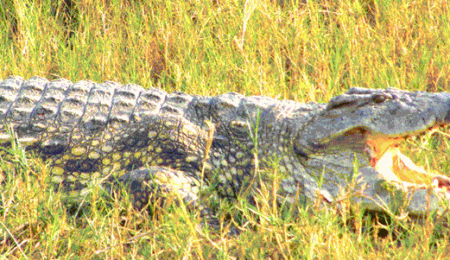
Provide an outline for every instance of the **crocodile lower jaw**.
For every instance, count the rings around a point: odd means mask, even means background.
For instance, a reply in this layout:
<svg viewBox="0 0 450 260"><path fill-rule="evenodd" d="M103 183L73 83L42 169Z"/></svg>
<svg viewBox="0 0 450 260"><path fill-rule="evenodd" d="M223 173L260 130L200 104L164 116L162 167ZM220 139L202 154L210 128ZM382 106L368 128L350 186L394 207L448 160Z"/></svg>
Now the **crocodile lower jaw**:
<svg viewBox="0 0 450 260"><path fill-rule="evenodd" d="M383 139L385 140L377 139L369 139L368 143L370 150L368 153L371 158L370 160L371 166L375 168L377 172L381 174L387 181L401 183L405 186L413 186L417 188L426 188L433 187L433 188L443 192L450 192L450 178L440 175L432 174L426 171L421 167L417 166L412 160L402 153L398 147L398 143L405 138L394 138L392 139Z"/></svg>

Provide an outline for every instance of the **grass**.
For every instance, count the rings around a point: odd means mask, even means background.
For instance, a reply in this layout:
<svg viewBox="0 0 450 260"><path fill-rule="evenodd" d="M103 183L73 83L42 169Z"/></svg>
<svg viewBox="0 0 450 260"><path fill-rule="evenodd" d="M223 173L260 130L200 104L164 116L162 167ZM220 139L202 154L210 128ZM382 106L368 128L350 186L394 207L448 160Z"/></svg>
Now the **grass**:
<svg viewBox="0 0 450 260"><path fill-rule="evenodd" d="M62 77L75 81L82 80L132 82L148 87L159 87L169 92L177 90L192 94L211 95L233 91L249 95L262 95L305 102L323 102L353 86L375 88L392 86L406 90L449 91L450 75L450 55L449 9L446 1L396 1L374 0L334 1L228 1L224 0L202 1L91 1L87 0L33 1L5 0L0 5L0 79L14 74L26 78L37 75L51 79ZM420 223L395 218L385 228L389 234L382 239L366 227L381 228L381 223L364 224L368 217L349 205L339 212L322 208L299 209L297 214L272 206L270 198L260 197L262 203L255 209L242 200L233 205L219 204L218 210L223 218L235 217L237 222L244 220L240 237L228 238L225 232L216 232L206 229L196 231L200 219L182 207L169 207L157 218L151 218L144 212L135 212L126 201L113 201L113 207L106 206L98 188L92 186L92 194L86 200L87 208L72 215L60 195L49 188L47 167L28 153L26 159L15 153L1 160L2 177L10 179L1 187L0 250L3 259L56 258L60 259L179 258L220 258L365 259L448 258L449 237L445 224L429 216ZM419 140L405 146L414 161L434 171L445 173L449 170L447 137L439 135Z"/></svg>

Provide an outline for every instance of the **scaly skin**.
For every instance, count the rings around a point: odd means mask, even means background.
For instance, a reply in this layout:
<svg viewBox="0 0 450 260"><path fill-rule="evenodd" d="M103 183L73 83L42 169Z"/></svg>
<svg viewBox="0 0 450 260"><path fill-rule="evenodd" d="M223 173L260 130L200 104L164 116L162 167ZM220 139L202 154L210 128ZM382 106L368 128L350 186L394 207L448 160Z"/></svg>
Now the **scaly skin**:
<svg viewBox="0 0 450 260"><path fill-rule="evenodd" d="M448 201L449 195L446 190L450 182L446 176L427 174L398 151L396 145L405 138L423 133L450 121L450 94L400 91L396 89L370 89L354 88L324 104L309 103L302 104L291 101L281 101L259 96L247 97L234 93L210 97L193 96L177 92L170 94L158 89L146 89L132 84L123 86L113 82L97 83L81 81L74 84L66 80L49 81L38 76L25 81L19 77L10 77L0 84L0 116L3 123L0 127L1 139L7 145L10 139L7 127L11 127L17 135L18 141L39 154L51 165L52 180L61 190L76 194L93 181L101 181L107 186L116 181L130 183L129 188L136 207L144 207L151 193L163 191L177 192L189 203L198 205L198 192L202 183L216 185L219 196L233 199L244 191L253 191L259 187L255 177L260 170L275 165L285 178L281 182L278 198L281 202L298 200L315 201L319 199L329 203L338 201L343 190L350 188L358 195L354 199L369 209L383 211L387 209L385 205L399 205L411 198L408 209L412 214L423 214L433 209L443 210L440 201ZM355 160L359 166L359 172L354 172ZM353 178L354 185L348 186Z"/></svg>

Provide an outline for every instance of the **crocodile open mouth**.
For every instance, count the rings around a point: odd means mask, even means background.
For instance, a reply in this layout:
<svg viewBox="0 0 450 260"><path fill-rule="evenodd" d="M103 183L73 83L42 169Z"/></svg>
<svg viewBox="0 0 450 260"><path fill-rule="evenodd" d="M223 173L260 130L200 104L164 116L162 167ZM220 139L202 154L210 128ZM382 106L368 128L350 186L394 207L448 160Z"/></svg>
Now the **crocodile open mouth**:
<svg viewBox="0 0 450 260"><path fill-rule="evenodd" d="M446 192L450 192L450 178L440 175L433 174L426 171L421 167L417 166L413 161L401 152L399 146L400 142L408 138L408 137L389 138L373 136L368 136L367 141L368 147L366 151L370 158L370 165L375 168L378 173L382 174L385 179L389 181L399 182L406 186L411 185L419 188L421 187L425 188L432 187Z"/></svg>

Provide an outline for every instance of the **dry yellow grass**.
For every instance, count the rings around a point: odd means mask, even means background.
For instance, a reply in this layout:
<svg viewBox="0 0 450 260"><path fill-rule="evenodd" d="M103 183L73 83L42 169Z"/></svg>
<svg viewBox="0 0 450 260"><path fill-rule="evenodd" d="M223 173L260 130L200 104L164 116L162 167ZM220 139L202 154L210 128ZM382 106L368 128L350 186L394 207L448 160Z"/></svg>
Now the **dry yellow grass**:
<svg viewBox="0 0 450 260"><path fill-rule="evenodd" d="M310 101L322 102L352 86L376 88L392 86L408 90L449 91L450 73L450 38L449 9L447 1L386 1L382 0L324 1L234 1L222 0L200 1L150 1L128 0L118 1L69 0L49 1L5 0L0 2L0 79L15 74L26 78L36 75L51 78L63 77L75 81L87 78L96 81L112 80L124 83L133 82L147 87L156 86L168 91L179 90L194 94L211 95L233 91L249 95L262 95L305 102ZM106 202L98 188L92 186L92 195L72 207L49 187L45 165L27 154L26 167L22 156L14 155L1 161L1 177L9 180L0 187L0 245L1 259L27 258L68 259L135 259L154 258L219 259L290 259L444 259L448 257L449 238L447 224L428 216L421 224L396 218L384 228L389 232L385 238L378 238L373 231L382 227L374 220L365 225L369 217L350 205L339 213L332 209L299 208L295 214L272 206L270 198L261 197L261 206L255 208L240 200L232 205L217 202L218 214L227 220L231 216L242 229L239 238L229 238L223 233L196 229L200 219L182 207L169 207L157 218L150 218L146 212L134 212L126 200ZM411 157L425 167L443 173L449 171L447 137L439 135L406 145Z"/></svg>

